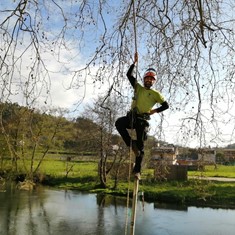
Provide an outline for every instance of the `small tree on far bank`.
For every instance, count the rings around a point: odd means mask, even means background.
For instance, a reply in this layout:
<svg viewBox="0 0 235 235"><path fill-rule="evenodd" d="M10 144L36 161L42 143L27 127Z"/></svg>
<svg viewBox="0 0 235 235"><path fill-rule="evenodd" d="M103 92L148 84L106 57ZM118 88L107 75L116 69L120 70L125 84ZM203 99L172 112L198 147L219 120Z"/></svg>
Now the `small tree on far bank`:
<svg viewBox="0 0 235 235"><path fill-rule="evenodd" d="M114 123L117 117L117 113L119 109L115 100L110 97L106 98L99 97L94 103L94 107L88 107L85 113L89 113L90 118L100 127L97 134L97 152L99 153L100 161L99 159L98 171L100 183L101 187L107 188L107 177L111 170L111 168L107 168L107 163L109 159L111 162L115 161L115 157L111 158L114 142L113 141L113 136L115 129Z"/></svg>

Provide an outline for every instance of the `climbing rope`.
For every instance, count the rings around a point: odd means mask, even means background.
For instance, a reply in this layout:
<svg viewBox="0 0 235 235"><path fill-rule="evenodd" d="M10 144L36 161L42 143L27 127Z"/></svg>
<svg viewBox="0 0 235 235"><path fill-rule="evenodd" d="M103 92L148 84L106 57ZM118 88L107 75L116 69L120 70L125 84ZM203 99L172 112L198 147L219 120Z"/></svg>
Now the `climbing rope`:
<svg viewBox="0 0 235 235"><path fill-rule="evenodd" d="M126 212L126 216L125 231L125 235L127 235L128 223L129 219L129 213L130 195L130 186L131 180L132 162L132 143L131 141L129 152L129 161L128 180L128 186L127 197ZM133 14L133 23L134 31L135 53L135 57L137 53L137 38L136 21L135 4L135 0L132 0ZM133 194L138 194L138 181L136 178L135 185L135 186ZM133 124L134 120L133 113L132 111L131 124L131 137L133 134ZM136 90L134 87L134 99L136 99ZM137 77L137 72L138 70L136 66L136 68L136 79ZM133 230L133 226L131 226L131 230ZM130 232L133 234L134 234L132 231ZM137 64L138 66L138 62L137 60ZM136 185L137 183L137 187ZM133 213L133 211L131 212ZM133 214L132 215L133 218Z"/></svg>
<svg viewBox="0 0 235 235"><path fill-rule="evenodd" d="M135 49L135 53L137 53L138 52L137 47L137 34L136 19L135 4L135 0L132 0L133 12L133 19L134 31L134 35Z"/></svg>

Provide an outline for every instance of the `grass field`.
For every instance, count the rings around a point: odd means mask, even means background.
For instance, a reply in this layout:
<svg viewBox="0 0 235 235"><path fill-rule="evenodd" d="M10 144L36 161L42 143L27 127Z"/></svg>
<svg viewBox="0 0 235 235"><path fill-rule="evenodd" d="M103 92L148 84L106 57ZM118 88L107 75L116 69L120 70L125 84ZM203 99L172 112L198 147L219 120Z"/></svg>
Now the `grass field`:
<svg viewBox="0 0 235 235"><path fill-rule="evenodd" d="M219 165L215 166L217 167L213 166L205 166L205 169L202 171L188 171L188 175L191 176L199 176L214 177L220 177L235 178L235 166L231 166Z"/></svg>

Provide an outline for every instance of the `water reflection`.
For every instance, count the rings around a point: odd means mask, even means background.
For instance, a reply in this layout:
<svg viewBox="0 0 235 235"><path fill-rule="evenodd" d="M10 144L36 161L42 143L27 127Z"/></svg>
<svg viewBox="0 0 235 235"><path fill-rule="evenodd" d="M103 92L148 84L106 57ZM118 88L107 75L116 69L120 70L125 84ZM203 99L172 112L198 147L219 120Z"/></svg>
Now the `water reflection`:
<svg viewBox="0 0 235 235"><path fill-rule="evenodd" d="M186 205L178 204L174 204L158 203L154 203L154 207L155 209L159 209L170 210L183 211L187 212L188 211L188 207Z"/></svg>
<svg viewBox="0 0 235 235"><path fill-rule="evenodd" d="M128 217L130 221L131 214L131 210L126 210L126 199L117 197L91 194L86 194L70 191L45 189L41 187L32 192L16 190L15 185L9 185L5 192L0 191L0 235L60 235L64 234L69 235L105 235L109 234L116 235L123 235L125 231L126 213ZM189 234L194 235L223 235L230 235L234 234L235 226L235 210L231 210L204 208L189 207L183 206L152 203L144 203L140 200L137 205L136 235L144 234L147 235L179 235L184 235Z"/></svg>

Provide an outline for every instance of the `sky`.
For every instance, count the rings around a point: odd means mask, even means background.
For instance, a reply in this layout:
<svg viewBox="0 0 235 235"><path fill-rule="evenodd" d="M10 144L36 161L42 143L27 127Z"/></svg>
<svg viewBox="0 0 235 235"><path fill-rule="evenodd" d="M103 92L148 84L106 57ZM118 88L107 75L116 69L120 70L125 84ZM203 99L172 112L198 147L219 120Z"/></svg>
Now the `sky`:
<svg viewBox="0 0 235 235"><path fill-rule="evenodd" d="M84 31L72 30L67 31L65 35L61 40L60 47L54 47L55 44L50 43L44 40L44 46L39 48L42 57L45 62L48 73L43 73L37 83L27 88L28 75L32 64L31 59L35 52L32 50L25 51L23 61L17 61L16 66L21 66L21 72L17 77L17 68L12 79L11 88L12 92L9 96L3 95L1 100L4 101L3 97L7 97L10 101L25 105L26 100L25 98L26 94L30 94L30 90L34 87L37 92L35 99L34 105L50 109L51 107L71 110L68 116L73 117L82 114L84 108L100 95L107 91L110 84L94 84L91 78L99 68L98 65L93 65L89 75L81 74L81 77L87 77L79 82L75 82L73 71L83 68L90 59L89 55L96 49L96 42L103 40L97 36L104 31L104 26L100 18L90 18L88 13L82 17L86 17L86 21L89 26L89 31L84 25ZM185 112L174 110L174 112L168 110L160 115L154 115L150 120L151 128L150 134L162 140L170 143L192 147L197 147L201 145L201 140L192 133L184 137L181 131L182 120L185 116ZM50 21L44 20L44 25L40 28L44 29L43 34L40 34L41 37L48 37L50 42L56 43L55 36L65 33L61 28L61 24L62 20L59 8L56 8L49 0L46 7L37 18L43 18L50 17ZM206 142L208 146L222 146L233 143L231 137L234 127L234 121L231 117L224 115L224 124L221 123L219 128L222 132L216 133L213 128L213 124L206 127L208 132ZM26 47L30 45L30 38L20 35L19 38L22 42L22 45L17 47L16 55L20 55ZM0 6L0 10L9 9L13 9L19 1L1 1ZM63 6L65 11L75 12L71 5L63 2ZM105 25L112 28L112 7L110 6L109 14L104 15L110 19L110 25ZM8 16L10 12L0 13L0 23ZM129 103L124 112L129 109L131 101L132 91L128 93L129 99ZM101 23L97 31L92 30L97 26L93 24L93 20ZM159 129L159 125L163 114L164 120L162 126L164 132ZM14 23L14 19L8 23L8 29L12 28ZM142 81L142 75L144 71L140 67L140 76L137 80ZM208 116L212 114L206 111L206 104L204 104L204 114ZM25 21L25 25L29 25L30 19L27 15ZM2 39L0 43L1 48L5 47L6 43ZM161 86L157 83L154 88L161 90ZM174 109L174 101L171 101L171 105L170 109ZM164 90L164 95L167 99L169 94ZM221 140L215 140L216 135L221 137ZM41 71L43 64L36 68ZM29 8L27 12L33 12L34 9ZM6 94L7 90L1 90L2 94ZM1 75L4 75L4 66L1 71ZM36 76L37 72L35 70L31 72ZM57 10L58 14L51 16L52 12L56 13ZM95 4L90 7L96 8ZM1 86L3 86L3 81L1 81ZM1 59L2 57L2 52L0 52ZM190 123L187 127L190 129ZM128 86L127 80L125 85ZM43 3L39 0L39 4ZM72 112L76 108L76 112ZM196 105L192 102L191 105ZM225 122L230 119L230 122ZM9 63L10 59L7 58Z"/></svg>

